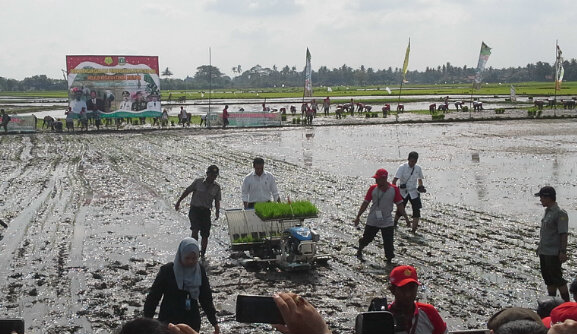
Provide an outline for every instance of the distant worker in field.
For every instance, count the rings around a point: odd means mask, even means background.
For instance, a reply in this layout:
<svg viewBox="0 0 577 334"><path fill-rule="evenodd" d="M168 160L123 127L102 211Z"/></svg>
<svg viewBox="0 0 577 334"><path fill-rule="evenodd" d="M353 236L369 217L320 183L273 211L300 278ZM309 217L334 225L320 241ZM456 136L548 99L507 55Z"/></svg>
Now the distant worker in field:
<svg viewBox="0 0 577 334"><path fill-rule="evenodd" d="M308 104L306 103L302 103L301 108L301 117L303 117L304 118L306 113L307 107L308 109Z"/></svg>
<svg viewBox="0 0 577 334"><path fill-rule="evenodd" d="M249 174L245 177L241 188L243 205L245 209L250 208L254 208L254 204L258 202L271 202L271 196L274 201L280 202L280 198L276 182L274 175L269 172L264 170L264 159L258 157L253 160L253 165L254 171Z"/></svg>
<svg viewBox="0 0 577 334"><path fill-rule="evenodd" d="M412 232L415 233L417 229L420 218L420 210L422 207L420 193L427 192L423 184L423 175L421 167L416 164L419 156L417 152L413 151L409 153L408 162L404 163L398 168L392 181L392 184L397 185L397 181L399 181L399 187L401 195L403 198L403 204L406 208L407 203L410 201L413 213L412 216L413 217L412 222L408 223L412 229ZM396 227L400 217L400 213L397 211L394 222Z"/></svg>
<svg viewBox="0 0 577 334"><path fill-rule="evenodd" d="M324 99L323 103L323 107L324 115L327 116L329 115L330 103L330 99L328 96Z"/></svg>
<svg viewBox="0 0 577 334"><path fill-rule="evenodd" d="M371 204L362 238L359 239L359 244L356 256L361 262L365 262L362 251L367 246L373 241L377 233L380 231L382 236L385 255L387 264L391 264L394 257L394 227L392 213L393 205L396 205L398 211L409 221L404 209L403 200L398 188L387 181L388 173L385 169L378 169L373 177L377 183L370 186L367 192L356 217L353 222L355 226L359 225L361 216L368 207L370 202Z"/></svg>
<svg viewBox="0 0 577 334"><path fill-rule="evenodd" d="M9 121L10 123L11 118L5 111L4 109L1 109L0 112L1 123L0 123L3 128L5 133L7 132L7 128Z"/></svg>
<svg viewBox="0 0 577 334"><path fill-rule="evenodd" d="M219 174L219 169L216 165L212 165L207 168L206 177L201 177L194 180L190 186L185 189L175 205L175 210L178 211L182 200L192 193L189 212L188 216L191 224L192 238L198 240L199 231L202 238L201 243L201 250L200 254L203 259L205 258L211 226L211 214L212 204L214 201L215 213L215 218L218 220L219 216L221 197L221 186L215 181Z"/></svg>
<svg viewBox="0 0 577 334"><path fill-rule="evenodd" d="M314 110L310 107L307 107L306 112L305 120L305 124L312 125L313 119L315 114Z"/></svg>
<svg viewBox="0 0 577 334"><path fill-rule="evenodd" d="M567 259L568 217L567 212L559 207L556 201L556 192L554 188L550 186L546 186L541 188L539 192L534 195L540 198L541 205L546 208L544 216L541 220L540 237L537 253L540 259L540 263L541 273L546 285L549 296L556 296L557 290L559 290L561 296L566 302L570 301L567 282L562 275L562 265Z"/></svg>
<svg viewBox="0 0 577 334"><path fill-rule="evenodd" d="M182 105L180 108L179 116L178 114L179 121L180 125L181 123L183 127L186 125L189 120L188 119L188 115L186 111Z"/></svg>
<svg viewBox="0 0 577 334"><path fill-rule="evenodd" d="M88 131L88 118L87 114L86 109L85 107L82 107L79 114L80 126L82 132L83 128L85 131Z"/></svg>
<svg viewBox="0 0 577 334"><path fill-rule="evenodd" d="M314 98L311 102L311 108L313 112L314 117L316 117L318 108L318 105L315 99Z"/></svg>
<svg viewBox="0 0 577 334"><path fill-rule="evenodd" d="M161 118L161 125L162 127L166 127L168 125L168 121L169 117L168 114L168 110L165 108L162 113Z"/></svg>
<svg viewBox="0 0 577 334"><path fill-rule="evenodd" d="M71 131L70 130L74 131L74 112L73 112L71 107L68 107L67 111L65 112L66 118L66 127L67 131Z"/></svg>
<svg viewBox="0 0 577 334"><path fill-rule="evenodd" d="M223 126L223 128L227 128L225 127L228 126L229 122L228 117L229 119L228 110L228 105L225 105L225 107L222 112Z"/></svg>

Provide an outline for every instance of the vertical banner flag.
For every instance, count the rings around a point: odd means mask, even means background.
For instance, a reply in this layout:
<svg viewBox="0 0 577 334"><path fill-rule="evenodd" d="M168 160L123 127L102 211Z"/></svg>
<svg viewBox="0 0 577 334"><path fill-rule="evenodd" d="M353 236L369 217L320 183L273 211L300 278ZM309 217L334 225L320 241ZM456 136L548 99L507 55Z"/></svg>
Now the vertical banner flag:
<svg viewBox="0 0 577 334"><path fill-rule="evenodd" d="M483 41L482 43L479 58L474 81L474 85L476 89L480 89L481 87L482 78L481 74L484 69L489 57L491 54L491 48L487 46Z"/></svg>
<svg viewBox="0 0 577 334"><path fill-rule="evenodd" d="M307 47L306 58L305 75L305 79L304 96L309 97L313 96L312 85L312 80L311 55L308 48Z"/></svg>
<svg viewBox="0 0 577 334"><path fill-rule="evenodd" d="M66 59L69 94L69 105L75 118L79 117L80 112L83 107L89 118L156 117L161 117L161 99L158 56L74 55L67 55Z"/></svg>
<svg viewBox="0 0 577 334"><path fill-rule="evenodd" d="M555 86L555 90L559 90L561 87L561 83L563 79L564 74L563 61L562 52L558 44L556 46L556 59L555 66L556 74L555 78L556 78Z"/></svg>
<svg viewBox="0 0 577 334"><path fill-rule="evenodd" d="M516 102L516 90L513 85L511 85L510 90L510 98L511 102Z"/></svg>
<svg viewBox="0 0 577 334"><path fill-rule="evenodd" d="M410 50L410 39L407 47L404 61L403 66L402 73L403 71L403 82L406 82L406 75L408 67L409 58Z"/></svg>

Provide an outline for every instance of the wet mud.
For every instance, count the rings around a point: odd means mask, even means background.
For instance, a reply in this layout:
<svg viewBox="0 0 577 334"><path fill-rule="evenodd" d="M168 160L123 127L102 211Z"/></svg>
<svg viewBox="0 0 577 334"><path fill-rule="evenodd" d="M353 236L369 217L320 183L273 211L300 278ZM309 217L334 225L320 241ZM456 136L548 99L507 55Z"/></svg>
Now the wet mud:
<svg viewBox="0 0 577 334"><path fill-rule="evenodd" d="M255 155L262 155L267 162L265 167L276 175L283 198L312 200L322 212L317 219L305 222L321 234L320 250L332 257L328 264L305 273L286 273L272 267L249 271L239 264L239 255L231 253L225 218L214 221L206 264L223 333L247 333L270 332L270 326L238 324L234 320L235 295L239 293L268 295L280 291L294 291L304 296L319 309L335 333L350 333L357 313L366 310L371 298L384 295L391 298L386 282L391 266L386 266L379 236L365 251L366 263L362 264L353 256L360 233L351 224L376 168L385 167L392 174L411 149L419 151L429 193L424 195L423 223L415 236L402 223L395 234L396 263L417 266L422 283L418 298L436 306L452 330L484 327L489 316L504 306L536 307L536 299L545 294L535 251L542 209L532 194L543 183L557 184L567 191L557 200L569 210L577 211L575 180L577 122L568 120L441 125L376 125L320 128L203 130L193 129L136 133L112 133L9 135L0 137L2 174L0 185L0 217L9 227L0 227L0 270L1 316L25 318L27 333L108 333L123 321L140 316L146 294L161 264L172 260L179 241L190 233L186 206L178 213L172 208L179 195L195 177L203 175L208 164L218 164L221 174L217 181L223 186L223 210L241 207L239 189ZM567 278L577 275L573 257L565 265ZM569 254L575 254L575 241L570 239ZM212 331L204 319L202 332Z"/></svg>

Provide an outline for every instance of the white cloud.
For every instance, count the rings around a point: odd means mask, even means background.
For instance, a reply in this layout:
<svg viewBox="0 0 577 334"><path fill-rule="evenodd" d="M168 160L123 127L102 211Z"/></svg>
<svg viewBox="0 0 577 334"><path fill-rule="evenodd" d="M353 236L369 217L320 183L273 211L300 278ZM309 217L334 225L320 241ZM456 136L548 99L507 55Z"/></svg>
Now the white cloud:
<svg viewBox="0 0 577 334"><path fill-rule="evenodd" d="M566 0L539 1L535 0L417 0L399 1L365 0L168 0L163 2L138 0L86 2L73 2L65 0L22 0L12 2L0 12L0 21L6 29L0 36L0 76L19 79L37 74L60 78L66 54L121 54L158 55L161 68L170 67L176 77L183 78L187 75L194 75L196 68L209 63L208 48L212 48L212 64L231 75L231 68L240 64L245 70L258 64L264 67L296 66L300 71L304 65L305 49L310 47L314 70L323 65L331 69L346 64L356 69L362 65L376 69L401 67L407 42L411 38L410 70L439 66L449 62L456 66L476 66L481 40L494 49L487 66L499 67L522 66L539 61L554 62L555 39L559 41L567 59L577 58L577 44L573 43L577 22L572 15L577 9L577 2Z"/></svg>

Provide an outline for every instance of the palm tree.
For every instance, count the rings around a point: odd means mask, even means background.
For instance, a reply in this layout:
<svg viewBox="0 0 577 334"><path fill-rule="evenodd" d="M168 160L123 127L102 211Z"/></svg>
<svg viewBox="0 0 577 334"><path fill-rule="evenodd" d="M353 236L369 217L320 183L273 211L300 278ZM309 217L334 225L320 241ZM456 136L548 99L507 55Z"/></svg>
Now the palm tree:
<svg viewBox="0 0 577 334"><path fill-rule="evenodd" d="M169 70L168 66L161 74L163 76L171 76L174 74Z"/></svg>

